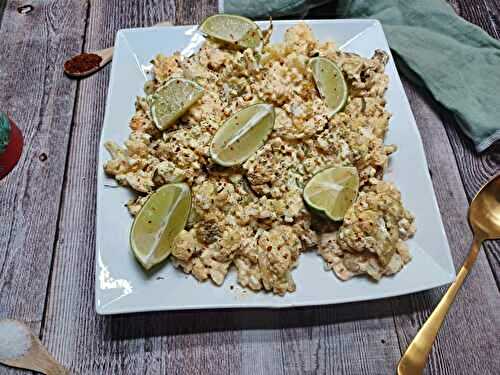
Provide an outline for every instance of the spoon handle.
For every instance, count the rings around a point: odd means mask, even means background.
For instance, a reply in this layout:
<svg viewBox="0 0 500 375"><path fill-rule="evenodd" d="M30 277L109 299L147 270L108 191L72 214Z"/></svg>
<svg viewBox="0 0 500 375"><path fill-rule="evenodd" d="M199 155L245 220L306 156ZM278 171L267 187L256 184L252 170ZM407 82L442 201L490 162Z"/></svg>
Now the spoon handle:
<svg viewBox="0 0 500 375"><path fill-rule="evenodd" d="M97 54L102 58L102 60L100 64L101 67L105 66L106 64L110 62L113 56L114 51L114 47L110 47L108 48L94 52Z"/></svg>
<svg viewBox="0 0 500 375"><path fill-rule="evenodd" d="M457 294L468 274L475 262L483 239L475 234L470 251L455 280L448 289L435 309L421 328L409 346L399 362L397 370L398 375L421 375L426 365L427 359L438 332Z"/></svg>
<svg viewBox="0 0 500 375"><path fill-rule="evenodd" d="M68 375L70 374L69 371L57 364L56 364L52 366L49 366L41 372L47 375Z"/></svg>

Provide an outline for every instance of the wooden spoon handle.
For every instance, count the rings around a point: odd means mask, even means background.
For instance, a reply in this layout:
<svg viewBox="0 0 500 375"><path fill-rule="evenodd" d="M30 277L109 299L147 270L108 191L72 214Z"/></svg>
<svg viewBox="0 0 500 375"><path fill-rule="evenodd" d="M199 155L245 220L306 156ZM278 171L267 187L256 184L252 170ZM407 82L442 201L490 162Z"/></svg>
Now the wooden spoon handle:
<svg viewBox="0 0 500 375"><path fill-rule="evenodd" d="M97 51L93 52L98 55L102 58L102 60L99 65L101 67L105 66L108 63L112 60L113 55L114 51L114 47L111 47Z"/></svg>
<svg viewBox="0 0 500 375"><path fill-rule="evenodd" d="M54 365L56 366L50 366L49 368L45 369L45 372L43 372L47 375L69 375L70 373L68 370L61 366L57 364Z"/></svg>
<svg viewBox="0 0 500 375"><path fill-rule="evenodd" d="M397 371L398 375L421 375L426 365L428 356L441 326L458 292L475 262L483 239L475 234L470 252L458 274L455 280L448 289L435 309L421 328L405 352L398 365Z"/></svg>
<svg viewBox="0 0 500 375"><path fill-rule="evenodd" d="M68 375L71 373L51 358L32 358L20 360L7 360L1 361L6 365L12 367L23 369L36 371L48 375Z"/></svg>
<svg viewBox="0 0 500 375"><path fill-rule="evenodd" d="M38 339L35 339L38 350L39 355L38 356L39 365L42 369L39 371L47 375L69 375L69 371L56 361L50 353L46 349Z"/></svg>

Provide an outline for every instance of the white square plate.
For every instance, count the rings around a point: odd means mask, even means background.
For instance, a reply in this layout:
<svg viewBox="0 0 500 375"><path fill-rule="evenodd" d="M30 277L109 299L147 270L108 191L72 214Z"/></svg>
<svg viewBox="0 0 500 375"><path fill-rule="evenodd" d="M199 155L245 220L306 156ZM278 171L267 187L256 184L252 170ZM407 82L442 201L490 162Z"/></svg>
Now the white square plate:
<svg viewBox="0 0 500 375"><path fill-rule="evenodd" d="M394 182L401 192L405 206L416 215L417 233L408 243L414 260L395 276L387 277L376 283L362 277L345 282L340 281L331 271L324 271L323 260L313 252L302 254L298 266L293 272L298 291L282 297L263 292L257 293L244 291L237 285L234 271L229 274L223 286L217 287L209 282L201 283L177 270L168 262L151 273L145 273L139 266L129 248L129 232L132 220L124 204L132 195L127 189L108 187L116 184L103 173L103 163L110 158L103 146L104 141L113 140L123 144L129 133L128 123L134 112L135 97L143 94L143 85L147 77L150 60L160 52L165 54L197 48L201 42L193 26L120 30L117 34L104 122L100 145L98 169L96 248L96 309L99 314L113 314L146 311L212 308L263 307L271 308L341 303L381 298L420 291L447 284L455 278L455 271L432 185L420 136L400 79L391 56L385 72L391 77L386 97L389 111L393 114L386 143L398 145L399 149L393 156L385 179ZM311 26L316 37L321 41L334 40L341 49L371 57L375 49L381 49L391 54L380 23L374 20L314 20L305 22ZM276 21L271 42L282 41L285 30L299 21Z"/></svg>

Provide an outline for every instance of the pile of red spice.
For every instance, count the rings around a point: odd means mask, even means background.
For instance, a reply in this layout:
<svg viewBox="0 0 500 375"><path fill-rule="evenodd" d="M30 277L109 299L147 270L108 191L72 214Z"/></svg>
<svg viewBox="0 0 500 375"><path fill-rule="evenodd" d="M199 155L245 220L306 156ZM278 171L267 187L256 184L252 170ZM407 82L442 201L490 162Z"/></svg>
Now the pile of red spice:
<svg viewBox="0 0 500 375"><path fill-rule="evenodd" d="M64 66L64 70L69 74L82 74L94 69L98 67L102 60L102 59L99 55L90 53L83 53L76 56L65 62Z"/></svg>

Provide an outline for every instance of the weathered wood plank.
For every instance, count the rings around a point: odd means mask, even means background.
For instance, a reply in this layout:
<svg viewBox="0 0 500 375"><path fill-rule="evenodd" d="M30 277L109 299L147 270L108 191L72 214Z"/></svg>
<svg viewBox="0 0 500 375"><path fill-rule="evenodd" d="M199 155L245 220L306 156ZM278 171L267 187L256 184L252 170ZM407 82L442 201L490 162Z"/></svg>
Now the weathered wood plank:
<svg viewBox="0 0 500 375"><path fill-rule="evenodd" d="M476 0L472 1L466 0L448 0L448 1L459 15L470 22L476 24L487 32L493 37L500 39L500 0Z"/></svg>
<svg viewBox="0 0 500 375"><path fill-rule="evenodd" d="M483 184L496 174L500 173L500 144L493 145L488 150L481 154L477 154L474 150L472 145L465 136L457 130L456 124L452 118L446 114L442 114L445 123L448 136L459 167L460 172L467 196L470 201ZM483 28L494 37L500 39L500 0L478 0L471 4L471 2L466 0L453 0L453 4L456 11L463 17L469 21ZM500 289L500 244L497 240L496 242L487 242L484 246L490 265L493 270L497 284Z"/></svg>
<svg viewBox="0 0 500 375"><path fill-rule="evenodd" d="M367 303L345 304L345 305L266 311L235 312L235 314L244 314L245 324L242 325L242 341L243 369L245 374L307 374L311 373L340 374L382 374L391 373L400 355L397 338L394 329L391 305L385 301L372 301Z"/></svg>
<svg viewBox="0 0 500 375"><path fill-rule="evenodd" d="M427 370L431 373L448 374L495 374L500 362L494 354L499 348L497 333L492 327L499 327L498 310L500 306L497 287L485 254L481 253L476 264L443 326L431 355ZM422 136L434 187L442 214L456 269L460 267L468 252L472 237L467 221L468 202L445 128L435 110L436 104L432 102L428 94L419 92L406 82L405 87ZM403 305L410 313L394 316L402 347L404 351L423 323L439 301L445 289L442 288L397 299L395 309ZM464 358L460 362L456 358Z"/></svg>
<svg viewBox="0 0 500 375"><path fill-rule="evenodd" d="M471 200L482 185L495 175L500 173L500 144L493 145L487 150L481 154L476 153L470 141L457 129L457 125L454 120L447 114L443 112L442 117L444 120L446 130L458 164L463 184L469 201ZM487 241L483 245L496 280L497 286L500 287L500 243L497 241Z"/></svg>
<svg viewBox="0 0 500 375"><path fill-rule="evenodd" d="M103 118L110 66L101 72L81 82L74 117L72 142L69 149L67 177L64 184L64 194L59 225L60 236L56 245L57 255L54 262L54 269L47 309L45 328L42 333L43 341L54 354L76 374L160 373L160 359L156 356L161 350L161 342L138 335L125 341L115 340L110 332L117 329L126 330L127 325L144 330L144 323L119 319L107 319L97 316L94 309L94 282L96 159L98 143ZM86 40L83 49L87 51L103 48L113 44L116 30L126 27L136 27L142 24L151 25L157 22L174 18L174 9L171 2L149 2L140 7L137 3L118 1L96 1L90 3L87 22Z"/></svg>
<svg viewBox="0 0 500 375"><path fill-rule="evenodd" d="M5 11L6 3L7 3L6 0L0 0L0 29L1 27L3 17L4 9Z"/></svg>
<svg viewBox="0 0 500 375"><path fill-rule="evenodd" d="M131 316L107 318L96 316L94 308L94 282L96 159L100 130L103 118L109 75L109 66L103 72L87 79L80 84L73 134L68 161L68 172L64 187L64 194L54 268L42 341L76 374L101 374L216 373L222 368L235 373L239 372L240 356L237 345L240 334L225 328L224 321L231 318L216 312L208 312L201 320L199 313L192 312L173 314L143 314ZM153 1L117 1L91 1L85 49L89 50L106 47L113 43L115 31L123 27L151 25L164 20L175 20L176 8L172 1L161 2ZM196 21L205 15L202 8L192 6L189 23ZM181 7L180 12L190 13Z"/></svg>
<svg viewBox="0 0 500 375"><path fill-rule="evenodd" d="M109 70L82 82L68 164L72 168L68 170L60 224L60 235L56 249L56 256L43 339L52 351L77 373L222 373L275 374L290 373L384 374L393 372L400 354L399 339L403 350L440 297L440 290L397 299L328 307L275 311L216 311L146 314L109 318L96 317L93 306L93 268L95 237L95 164L99 131L102 121ZM177 0L174 14L166 4L152 11L141 2L99 2L91 5L86 48L101 48L112 42L114 31L120 27L150 25L166 18L175 19L177 23L193 23L215 10L215 6ZM449 145L443 149L438 140L447 138L443 128L427 121L426 147L434 150L430 157L435 183L442 212L457 213L446 218L448 234L461 249L459 256L463 256L470 236L463 214L467 203ZM498 322L492 314L496 296L489 296L492 277L486 279L486 292L472 289L456 307L460 314L451 316L431 360L431 367L437 373L461 373L462 369L478 370L477 360L469 364L452 360L449 353L456 353L457 335L468 302L478 303L471 293L490 298L480 311L494 327ZM472 317L472 325L464 329L471 337L473 329L485 329L478 316ZM465 359L467 346L477 348L479 337L463 340ZM476 270L485 267L484 254ZM489 344L496 342L487 335L482 338ZM394 329L394 321L399 330L399 338Z"/></svg>
<svg viewBox="0 0 500 375"><path fill-rule="evenodd" d="M76 83L64 79L60 67L67 55L77 52L82 44L86 4L76 0L32 1L34 9L25 15L18 13L19 1L2 2L1 8L5 7L0 32L0 108L8 113L23 131L25 146L22 157L15 170L0 183L0 318L9 317L26 321L33 331L38 335L43 318L47 285L50 273L62 187L75 95ZM4 374L9 371L2 367L0 371Z"/></svg>
<svg viewBox="0 0 500 375"><path fill-rule="evenodd" d="M175 7L176 11L175 18L175 24L180 25L192 24L196 24L203 20L207 16L214 14L218 12L218 4L217 0L175 0Z"/></svg>
<svg viewBox="0 0 500 375"><path fill-rule="evenodd" d="M372 373L391 371L400 354L391 311L381 301L368 304L378 313L368 317L364 312L366 305L280 311L244 311L190 312L139 315L113 318L96 317L93 305L93 276L95 208L95 177L97 145L103 115L108 76L106 71L81 83L68 164L69 168L64 188L65 194L62 209L59 238L49 299L43 340L75 373L108 373L114 371L125 373L192 373L218 373L222 369L227 372L260 373L278 372L295 373L312 372L316 369L326 372L350 373L350 369L367 369ZM165 12L158 17L157 13L139 13L143 20L139 22L135 17L138 5L128 2L91 4L86 49L101 48L112 42L114 30L139 23L152 24L166 18L173 18L172 12ZM184 4L175 10L176 18L180 23L196 22L216 7L200 8L195 2ZM357 343L363 343L374 350L367 354Z"/></svg>

